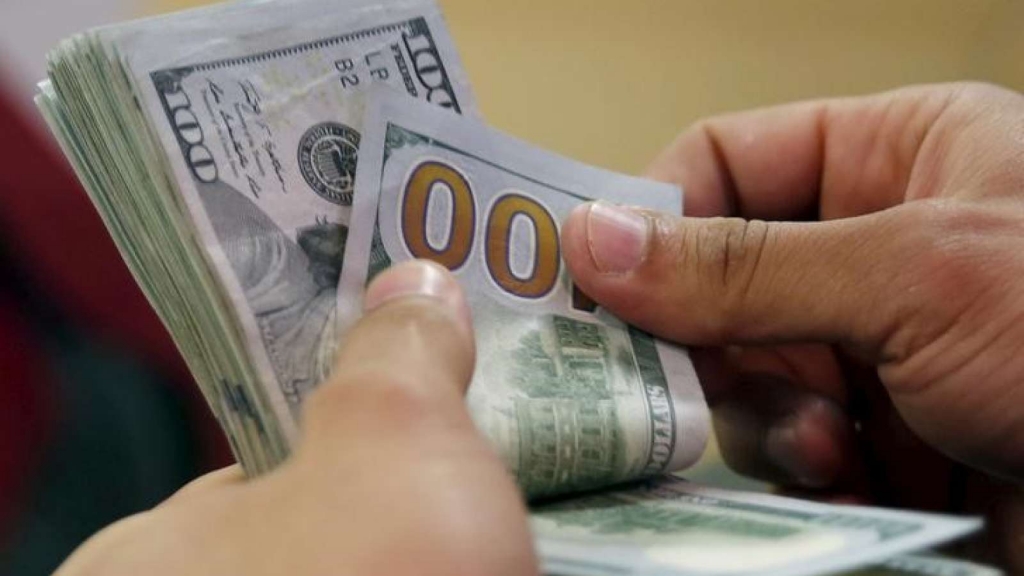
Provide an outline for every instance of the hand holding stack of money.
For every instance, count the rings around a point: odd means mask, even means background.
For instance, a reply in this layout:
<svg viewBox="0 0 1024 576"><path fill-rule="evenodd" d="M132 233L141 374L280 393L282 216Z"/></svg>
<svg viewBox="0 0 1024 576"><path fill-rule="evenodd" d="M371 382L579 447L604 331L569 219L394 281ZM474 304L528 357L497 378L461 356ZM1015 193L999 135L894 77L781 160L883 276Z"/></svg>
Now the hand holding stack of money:
<svg viewBox="0 0 1024 576"><path fill-rule="evenodd" d="M302 400L329 375L334 351L359 316L362 290L373 276L397 262L422 257L450 268L466 289L474 317L479 361L467 399L471 415L534 505L533 527L545 570L561 574L819 574L870 564L963 535L979 526L975 520L822 504L700 487L668 474L692 465L703 452L709 429L708 411L686 351L625 325L576 290L560 261L559 224L575 206L594 199L677 212L684 203L680 189L580 165L491 130L478 121L469 85L437 6L430 0L395 1L280 0L224 5L89 31L56 47L37 101L137 280L168 328L246 471L257 475L279 466L299 439ZM942 560L904 559L889 568L944 565Z"/></svg>

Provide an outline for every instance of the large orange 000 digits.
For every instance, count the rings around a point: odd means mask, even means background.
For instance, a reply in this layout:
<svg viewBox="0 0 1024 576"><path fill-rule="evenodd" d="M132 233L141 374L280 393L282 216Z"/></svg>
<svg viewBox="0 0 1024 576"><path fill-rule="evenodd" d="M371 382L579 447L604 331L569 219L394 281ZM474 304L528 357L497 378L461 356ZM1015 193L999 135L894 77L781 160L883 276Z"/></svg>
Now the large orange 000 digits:
<svg viewBox="0 0 1024 576"><path fill-rule="evenodd" d="M536 200L520 192L510 191L500 196L490 207L484 232L486 268L492 279L504 292L516 297L532 299L543 298L556 288L560 268L559 236L557 223L549 210ZM419 163L410 173L404 185L401 209L402 238L412 257L432 260L455 272L466 263L474 247L477 212L471 184L461 172L450 165L434 160L428 160ZM443 246L438 246L429 237L432 195L441 193L449 196L450 208L447 236ZM517 273L512 262L511 240L518 222L524 224L533 235L529 273Z"/></svg>
<svg viewBox="0 0 1024 576"><path fill-rule="evenodd" d="M403 239L407 248L415 258L432 260L453 271L462 267L470 255L474 238L475 224L475 203L469 183L463 175L448 165L435 161L427 161L419 164L411 173L405 184L401 210ZM435 248L428 237L428 212L431 196L442 184L451 194L451 212L447 242L443 247Z"/></svg>

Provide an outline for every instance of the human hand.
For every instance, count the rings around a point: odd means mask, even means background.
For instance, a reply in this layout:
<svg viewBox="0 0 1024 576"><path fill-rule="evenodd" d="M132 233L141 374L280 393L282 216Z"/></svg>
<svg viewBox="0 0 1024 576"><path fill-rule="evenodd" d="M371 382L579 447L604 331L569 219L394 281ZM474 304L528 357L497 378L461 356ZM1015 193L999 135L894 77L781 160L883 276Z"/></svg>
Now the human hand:
<svg viewBox="0 0 1024 576"><path fill-rule="evenodd" d="M911 88L874 96L802 103L710 119L683 133L650 167L648 176L683 186L688 217L680 218L598 204L581 207L567 220L562 235L566 262L579 288L626 321L666 338L699 347L694 356L715 416L716 431L727 462L737 471L794 487L823 489L885 504L990 513L1006 554L1024 564L1024 501L1018 483L1024 480L1024 96L985 85L962 84ZM1012 481L960 476L956 467L926 444L953 459Z"/></svg>
<svg viewBox="0 0 1024 576"><path fill-rule="evenodd" d="M461 291L450 274L435 265L410 261L384 273L369 288L365 300L368 313L351 333L340 351L332 380L314 393L305 406L303 440L290 460L274 473L247 481L236 467L199 479L153 510L117 523L86 542L57 573L63 576L101 575L348 574L535 574L536 566L522 498L502 463L475 430L462 400L475 362L469 313Z"/></svg>

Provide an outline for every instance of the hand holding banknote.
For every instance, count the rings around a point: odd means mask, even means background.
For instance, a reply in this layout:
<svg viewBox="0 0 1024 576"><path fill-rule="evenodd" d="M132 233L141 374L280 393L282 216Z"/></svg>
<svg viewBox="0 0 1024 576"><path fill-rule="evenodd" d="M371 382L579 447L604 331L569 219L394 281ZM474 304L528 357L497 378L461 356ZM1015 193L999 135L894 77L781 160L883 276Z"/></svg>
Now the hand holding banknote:
<svg viewBox="0 0 1024 576"><path fill-rule="evenodd" d="M681 218L599 205L580 209L570 217L563 234L564 254L575 279L585 292L623 319L671 340L712 347L696 355L726 458L736 470L794 487L822 489L890 505L991 514L1003 557L1016 555L1016 569L1023 569L1024 499L1019 488L976 474L964 477L952 462L926 446L980 470L1020 482L1024 477L1024 289L1020 281L1024 272L1021 199L1024 189L1021 137L1022 95L986 86L952 85L909 89L864 98L804 103L708 120L683 134L649 169L652 177L681 185L687 191L687 214L718 219Z"/></svg>
<svg viewBox="0 0 1024 576"><path fill-rule="evenodd" d="M313 394L305 407L304 436L292 459L278 471L245 484L235 471L202 480L154 511L103 532L68 561L64 574L99 573L333 573L340 564L353 573L532 573L536 570L522 503L503 466L476 432L459 394L468 384L475 360L466 304L452 278L438 267L412 262L384 271L379 258L393 259L397 252L374 255L366 234L363 259L345 263L366 274L367 264L378 266L376 279L361 300L369 312L348 333L332 381ZM715 558L715 573L739 572L761 561L767 574L781 565L790 574L811 574L827 565L813 555L816 547L839 544L842 532L817 533L831 526L877 525L885 539L917 529L908 516L871 517L865 512L802 505L690 487L664 480L636 490L598 494L535 510L533 529L539 550L548 560L548 573L621 573L625 564L638 573L655 573L659 566L704 566ZM628 288L632 272L611 270L599 253L610 238L619 264L640 253L644 265L665 254L628 244L630 226L618 226L602 238L585 238L610 222L639 222L609 205L585 205L571 216L563 231L568 259L581 286L614 305L614 291L601 292L603 281ZM406 140L381 137L383 126L406 120L404 105L370 131L370 141L413 149L421 147L436 159L455 149L434 138ZM990 574L983 568L908 557L878 570L899 574L935 573ZM806 438L822 437L819 404L797 404L798 449L819 446ZM622 545L625 523L665 531L636 548ZM649 214L648 221L665 225L647 239L667 240L689 222ZM444 126L467 128L466 123L438 116L435 131L456 142L462 137ZM735 403L738 394L764 399L752 386L729 389ZM637 290L661 298L664 284L653 281ZM732 566L715 549L745 551ZM374 161L402 162L409 160L393 150ZM727 428L722 436L728 450L740 446ZM805 560L776 565L772 553ZM714 399L728 381L709 380ZM839 546L830 558L857 553ZM368 171L386 184L388 170ZM486 180L481 169L469 169L478 183ZM377 250L388 249L387 238L373 240ZM705 310L692 310L687 318L700 320ZM385 189L370 188L369 194L386 196ZM677 534L696 534L694 544ZM937 416L956 414L948 405ZM477 344L495 345L477 335ZM588 271L585 266L600 263L602 268Z"/></svg>
<svg viewBox="0 0 1024 576"><path fill-rule="evenodd" d="M313 394L306 406L304 441L289 463L271 475L247 482L235 467L195 482L151 512L130 518L100 533L71 557L58 574L151 575L243 574L247 576L293 574L453 574L528 575L536 571L522 498L496 456L476 433L462 400L475 360L469 315L460 287L446 271L434 265L416 262L400 266L380 276L365 295L366 314L338 355L336 377Z"/></svg>
<svg viewBox="0 0 1024 576"><path fill-rule="evenodd" d="M673 475L699 460L710 428L707 405L687 350L675 343L785 335L801 317L812 319L799 337L835 339L821 324L850 309L860 331L875 317L906 317L853 298L772 316L732 294L733 277L747 273L741 253L727 252L726 265L694 273L704 301L673 301L673 272L688 269L662 252L660 239L675 242L672 217L641 218L612 204L677 215L684 202L681 187L602 171L536 148L483 125L440 9L432 0L274 0L228 4L83 32L56 47L37 101L144 292L169 330L251 482L230 471L207 480L153 512L104 533L71 560L67 571L197 573L506 573L537 570L568 576L708 574L810 576L884 562L897 571L935 573L934 560L904 554L933 547L980 528L978 519L838 505L695 485ZM784 386L731 387L709 374L708 390L718 403L725 388L743 403L799 415L765 446L808 484L823 483L816 467L799 468L806 427L825 456L845 462L833 439L813 426L822 419L842 436L840 411L821 399L805 414ZM678 181L693 189L689 212L702 216L721 194L705 177L730 173L709 152ZM906 154L883 154L825 171L825 185L856 183L861 164L891 176ZM711 128L681 141L725 153L731 167L766 163L751 137L740 152L699 138ZM757 185L785 187L805 165L770 156ZM729 223L699 229L742 249L762 228L756 224L731 237ZM988 435L958 455L1012 452L1015 438ZM805 304L811 286L836 287L845 276L821 273L783 295ZM727 450L765 429L765 417L733 433L719 429ZM733 183L745 216L760 215L758 204L741 198L751 184L738 168ZM884 294L871 269L841 259L871 293ZM717 254L700 235L699 263ZM712 324L721 310L742 314L730 323ZM427 277L433 298L410 297ZM523 497L530 502L530 531L524 526ZM654 221L666 224L658 235L643 232ZM1012 402L1012 388L987 390ZM971 366L962 352L943 360ZM430 259L452 273L411 262ZM661 166L672 172L681 165L670 157ZM622 318L670 338L663 341ZM763 140L776 155L788 148ZM969 399L985 409L985 395ZM599 199L601 208L578 208Z"/></svg>

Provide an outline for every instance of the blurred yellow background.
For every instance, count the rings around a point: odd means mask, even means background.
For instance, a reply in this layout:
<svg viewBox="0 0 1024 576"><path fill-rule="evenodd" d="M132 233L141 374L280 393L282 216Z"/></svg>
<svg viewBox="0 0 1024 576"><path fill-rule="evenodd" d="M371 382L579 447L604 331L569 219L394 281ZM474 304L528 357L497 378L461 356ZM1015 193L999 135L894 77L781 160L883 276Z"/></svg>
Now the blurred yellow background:
<svg viewBox="0 0 1024 576"><path fill-rule="evenodd" d="M488 123L532 142L586 162L625 172L639 172L660 148L690 122L707 115L799 99L879 91L906 84L964 79L987 80L1024 90L1024 3L1011 0L861 0L844 2L804 0L759 1L635 0L440 0ZM203 0L158 0L158 12L202 4Z"/></svg>

